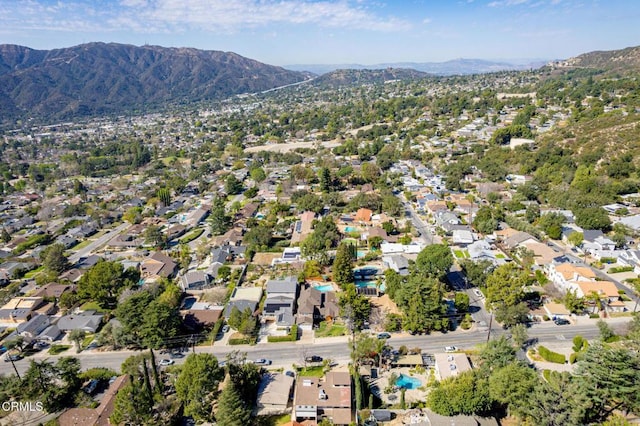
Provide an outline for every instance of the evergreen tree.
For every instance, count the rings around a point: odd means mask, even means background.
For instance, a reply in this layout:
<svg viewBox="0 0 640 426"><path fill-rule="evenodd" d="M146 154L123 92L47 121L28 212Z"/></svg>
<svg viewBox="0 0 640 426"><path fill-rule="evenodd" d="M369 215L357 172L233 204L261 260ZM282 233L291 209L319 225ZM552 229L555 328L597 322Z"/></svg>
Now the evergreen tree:
<svg viewBox="0 0 640 426"><path fill-rule="evenodd" d="M234 383L229 381L221 393L218 404L218 409L215 416L218 426L245 426L249 424L251 417L251 412L242 399Z"/></svg>
<svg viewBox="0 0 640 426"><path fill-rule="evenodd" d="M227 215L225 207L225 203L223 199L219 197L214 197L213 203L210 216L209 218L210 228L213 235L221 235L225 233L229 228L231 224L231 218Z"/></svg>
<svg viewBox="0 0 640 426"><path fill-rule="evenodd" d="M342 287L348 283L354 282L354 278L352 260L353 245L344 242L339 245L333 265L333 280Z"/></svg>

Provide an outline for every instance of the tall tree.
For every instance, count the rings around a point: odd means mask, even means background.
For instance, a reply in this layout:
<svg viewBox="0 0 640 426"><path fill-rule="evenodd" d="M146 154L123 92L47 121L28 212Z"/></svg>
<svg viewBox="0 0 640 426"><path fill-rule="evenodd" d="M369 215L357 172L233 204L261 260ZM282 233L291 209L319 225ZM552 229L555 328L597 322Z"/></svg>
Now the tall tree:
<svg viewBox="0 0 640 426"><path fill-rule="evenodd" d="M244 426L249 424L251 416L250 410L240 396L235 384L232 381L227 383L220 396L218 406L215 417L218 425L223 426Z"/></svg>
<svg viewBox="0 0 640 426"><path fill-rule="evenodd" d="M111 308L115 307L118 296L124 288L131 287L137 284L139 277L139 272L131 268L124 270L122 264L118 262L106 261L99 261L84 274L79 281L77 290L78 294L81 299L89 299L94 301L104 308Z"/></svg>
<svg viewBox="0 0 640 426"><path fill-rule="evenodd" d="M225 201L220 197L215 197L213 200L212 207L209 219L210 228L213 235L221 235L225 233L229 228L231 224L231 218L227 214L225 207Z"/></svg>
<svg viewBox="0 0 640 426"><path fill-rule="evenodd" d="M59 274L65 271L70 268L70 264L66 255L65 254L65 247L61 244L57 243L49 246L41 252L41 258L43 262L43 266L48 270Z"/></svg>
<svg viewBox="0 0 640 426"><path fill-rule="evenodd" d="M175 387L177 396L184 405L184 415L191 416L198 422L210 422L215 420L213 413L213 405L219 395L218 388L219 384L224 377L224 370L220 367L216 358L210 354L203 353L201 354L190 354L187 358L176 380Z"/></svg>
<svg viewBox="0 0 640 426"><path fill-rule="evenodd" d="M416 267L418 271L426 276L443 280L453 264L453 257L450 248L445 244L433 244L424 248L418 255L416 259Z"/></svg>
<svg viewBox="0 0 640 426"><path fill-rule="evenodd" d="M342 287L349 283L354 282L353 265L353 260L352 255L353 249L353 245L348 243L343 242L338 247L332 269L333 271L333 280Z"/></svg>

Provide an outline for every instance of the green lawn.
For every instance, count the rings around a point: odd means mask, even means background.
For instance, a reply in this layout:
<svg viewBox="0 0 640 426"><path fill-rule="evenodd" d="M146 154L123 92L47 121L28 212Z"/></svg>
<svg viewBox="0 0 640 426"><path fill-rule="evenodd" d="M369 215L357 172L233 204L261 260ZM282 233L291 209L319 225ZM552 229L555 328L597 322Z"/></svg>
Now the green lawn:
<svg viewBox="0 0 640 426"><path fill-rule="evenodd" d="M56 355L67 350L72 347L70 346L72 345L64 345L54 344L49 348L48 353L52 355Z"/></svg>
<svg viewBox="0 0 640 426"><path fill-rule="evenodd" d="M324 374L324 366L312 366L314 367L309 367L300 369L298 372L298 376L301 377L322 377Z"/></svg>
<svg viewBox="0 0 640 426"><path fill-rule="evenodd" d="M107 312L99 306L96 302L91 301L83 304L80 308L81 310L85 311L89 310L93 310L97 312Z"/></svg>
<svg viewBox="0 0 640 426"><path fill-rule="evenodd" d="M70 249L71 250L78 250L87 247L91 242L90 240L86 240L79 243Z"/></svg>
<svg viewBox="0 0 640 426"><path fill-rule="evenodd" d="M319 328L315 332L315 338L326 337L341 336L347 334L347 329L344 324L340 324L332 323L330 326L325 320L319 324Z"/></svg>
<svg viewBox="0 0 640 426"><path fill-rule="evenodd" d="M469 254L467 250L454 250L454 253L457 258L468 258L469 256Z"/></svg>
<svg viewBox="0 0 640 426"><path fill-rule="evenodd" d="M29 279L33 278L39 273L44 270L44 266L41 266L31 271L27 272L24 276L25 279Z"/></svg>
<svg viewBox="0 0 640 426"><path fill-rule="evenodd" d="M494 256L498 259L504 259L507 257L504 254L500 253L499 253Z"/></svg>

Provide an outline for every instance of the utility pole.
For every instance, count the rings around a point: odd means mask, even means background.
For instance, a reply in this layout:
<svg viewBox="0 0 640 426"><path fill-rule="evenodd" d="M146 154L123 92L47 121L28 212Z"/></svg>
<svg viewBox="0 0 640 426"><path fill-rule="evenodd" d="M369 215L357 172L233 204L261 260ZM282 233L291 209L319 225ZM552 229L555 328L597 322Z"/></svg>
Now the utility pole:
<svg viewBox="0 0 640 426"><path fill-rule="evenodd" d="M488 329L487 338L487 343L489 342L490 338L492 324L493 316L493 312L491 312L490 320Z"/></svg>
<svg viewBox="0 0 640 426"><path fill-rule="evenodd" d="M17 369L13 359L11 355L7 354L8 358L10 361L17 376L20 381L21 379L21 377Z"/></svg>

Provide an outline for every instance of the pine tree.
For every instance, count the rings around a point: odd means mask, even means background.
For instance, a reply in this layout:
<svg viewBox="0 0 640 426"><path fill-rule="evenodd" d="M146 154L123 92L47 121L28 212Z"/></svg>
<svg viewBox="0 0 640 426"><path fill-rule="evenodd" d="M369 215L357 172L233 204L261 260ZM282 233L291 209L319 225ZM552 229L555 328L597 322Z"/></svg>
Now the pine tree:
<svg viewBox="0 0 640 426"><path fill-rule="evenodd" d="M338 247L333 267L333 280L341 286L354 281L354 278L352 264L352 260L353 248L351 244L343 243Z"/></svg>
<svg viewBox="0 0 640 426"><path fill-rule="evenodd" d="M250 423L251 413L241 398L240 395L233 382L229 382L225 387L220 395L218 409L216 413L216 418L218 426L244 426Z"/></svg>

